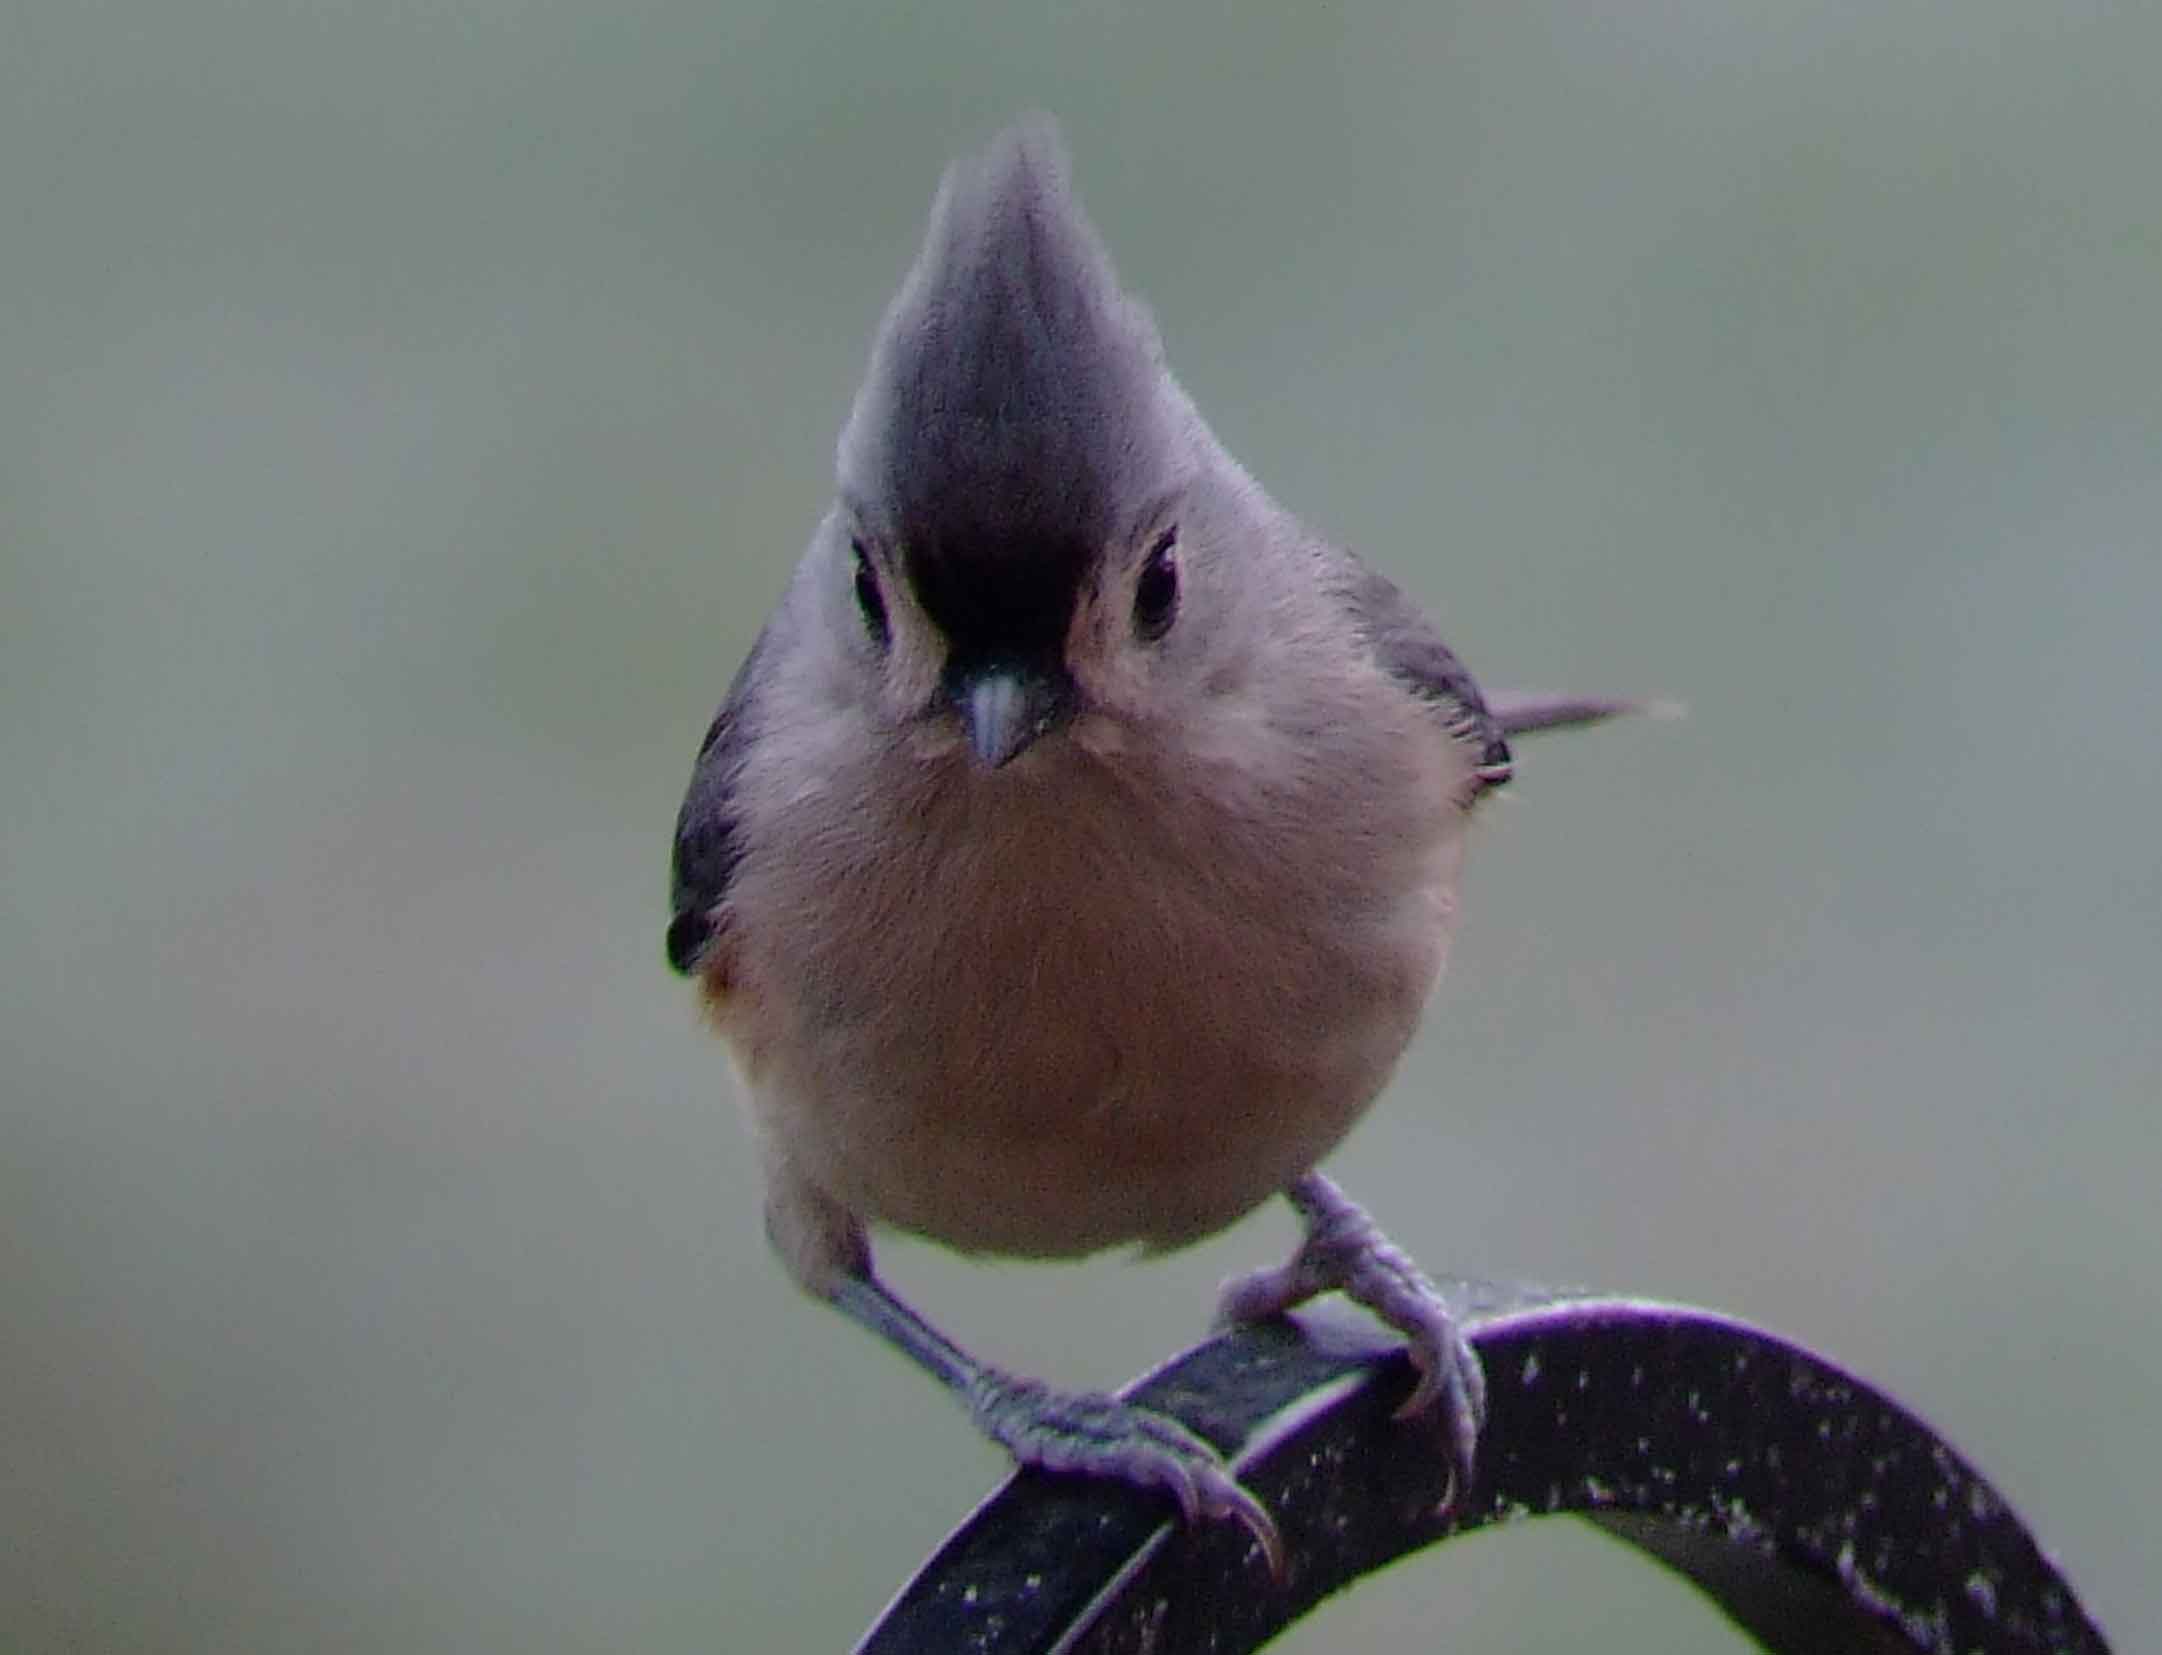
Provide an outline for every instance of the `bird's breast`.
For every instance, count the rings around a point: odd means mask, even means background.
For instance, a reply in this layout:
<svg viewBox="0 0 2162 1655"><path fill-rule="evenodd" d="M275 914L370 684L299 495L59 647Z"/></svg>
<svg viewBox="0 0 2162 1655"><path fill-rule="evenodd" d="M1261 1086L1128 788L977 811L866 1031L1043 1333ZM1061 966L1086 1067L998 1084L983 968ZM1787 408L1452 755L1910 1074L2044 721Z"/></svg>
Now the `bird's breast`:
<svg viewBox="0 0 2162 1655"><path fill-rule="evenodd" d="M917 786L865 790L889 807L837 816L806 795L794 838L746 868L734 915L744 987L729 1018L762 1133L786 1146L791 1165L856 1214L969 1250L1041 1256L1075 1255L1125 1243L1172 1247L1229 1224L1313 1165L1341 1138L1383 1085L1408 1041L1447 946L1462 828L1443 764L1304 799L1262 797L1194 775L1101 766L1071 753L1037 755L992 776L957 766Z"/></svg>

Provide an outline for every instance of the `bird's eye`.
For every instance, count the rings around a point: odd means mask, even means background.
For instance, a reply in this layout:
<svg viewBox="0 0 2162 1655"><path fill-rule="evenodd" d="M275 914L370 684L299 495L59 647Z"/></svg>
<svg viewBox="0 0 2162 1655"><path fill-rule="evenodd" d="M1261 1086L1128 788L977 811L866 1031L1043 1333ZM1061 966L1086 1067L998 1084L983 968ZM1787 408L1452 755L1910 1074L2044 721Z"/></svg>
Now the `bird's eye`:
<svg viewBox="0 0 2162 1655"><path fill-rule="evenodd" d="M853 541L852 546L854 557L853 586L854 594L865 628L883 649L889 638L888 618L883 597L871 559L860 541Z"/></svg>
<svg viewBox="0 0 2162 1655"><path fill-rule="evenodd" d="M1145 640L1153 641L1167 634L1175 618L1179 600L1179 572L1176 554L1176 531L1175 527L1167 530L1158 538L1141 570L1136 583L1133 614L1136 633Z"/></svg>

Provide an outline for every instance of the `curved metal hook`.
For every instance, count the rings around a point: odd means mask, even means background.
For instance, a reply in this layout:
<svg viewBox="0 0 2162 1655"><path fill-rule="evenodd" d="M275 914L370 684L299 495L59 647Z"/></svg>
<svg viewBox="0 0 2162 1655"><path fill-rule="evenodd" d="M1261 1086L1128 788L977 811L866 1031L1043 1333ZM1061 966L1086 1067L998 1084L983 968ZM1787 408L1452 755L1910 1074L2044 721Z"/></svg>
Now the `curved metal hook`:
<svg viewBox="0 0 2162 1655"><path fill-rule="evenodd" d="M2023 1524L1984 1478L1914 1414L1821 1355L1731 1319L1679 1305L1442 1283L1488 1369L1491 1406L1474 1487L1444 1512L1446 1465L1390 1414L1412 1383L1408 1362L1348 1311L1317 1312L1231 1331L1183 1353L1121 1393L1178 1416L1233 1457L1243 1480L1276 1514L1290 1551L1289 1580L1273 1584L1246 1534L1228 1523L1181 1529L1149 1495L1114 1484L1025 1473L1012 1477L951 1535L864 1637L857 1654L1106 1655L1192 1649L1252 1651L1331 1592L1411 1550L1476 1529L1559 1512L1583 1516L1690 1579L1761 1646L1784 1655L1855 1651L2108 1652L2103 1635Z"/></svg>

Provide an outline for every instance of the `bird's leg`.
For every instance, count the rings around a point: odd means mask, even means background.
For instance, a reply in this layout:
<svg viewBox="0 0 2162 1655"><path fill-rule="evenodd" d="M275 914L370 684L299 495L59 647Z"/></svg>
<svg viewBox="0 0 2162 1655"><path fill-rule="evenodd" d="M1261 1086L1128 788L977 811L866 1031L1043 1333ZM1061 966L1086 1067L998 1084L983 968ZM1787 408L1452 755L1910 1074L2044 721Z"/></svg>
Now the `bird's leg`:
<svg viewBox="0 0 2162 1655"><path fill-rule="evenodd" d="M1485 1417L1486 1389L1481 1361L1457 1326L1434 1284L1331 1179L1315 1171L1300 1178L1284 1192L1305 1225L1306 1235L1288 1263L1234 1278L1225 1284L1217 1307L1220 1325L1276 1316L1327 1291L1339 1290L1405 1335L1419 1382L1396 1413L1400 1419L1437 1407L1448 1439L1452 1501L1462 1497L1470 1487L1478 1436Z"/></svg>
<svg viewBox="0 0 2162 1655"><path fill-rule="evenodd" d="M1273 1574L1283 1579L1287 1562L1278 1529L1265 1507L1237 1482L1214 1447L1174 1419L1101 1394L1062 1393L1007 1373L969 1355L878 1280L865 1227L855 1215L796 1169L779 1139L767 1140L767 1230L775 1249L798 1283L889 1343L956 1393L979 1429L1028 1467L1102 1477L1170 1494L1187 1520L1230 1518L1240 1522L1258 1542Z"/></svg>
<svg viewBox="0 0 2162 1655"><path fill-rule="evenodd" d="M887 1288L871 1273L867 1253L859 1267L838 1278L829 1289L830 1302L852 1319L882 1337L954 1391L979 1429L1023 1464L1052 1472L1091 1475L1164 1491L1176 1501L1185 1520L1232 1518L1243 1524L1259 1545L1274 1576L1284 1578L1286 1562L1282 1541L1270 1513L1234 1478L1213 1446L1176 1420L1102 1394L1060 1392L988 1365L969 1355Z"/></svg>

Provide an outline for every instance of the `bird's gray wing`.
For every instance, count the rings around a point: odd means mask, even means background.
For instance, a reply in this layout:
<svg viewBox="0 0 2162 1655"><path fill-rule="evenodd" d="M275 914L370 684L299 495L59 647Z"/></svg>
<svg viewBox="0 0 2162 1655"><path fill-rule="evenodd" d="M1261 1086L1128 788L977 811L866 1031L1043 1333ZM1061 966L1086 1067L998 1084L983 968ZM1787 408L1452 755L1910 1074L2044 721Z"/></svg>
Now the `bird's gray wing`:
<svg viewBox="0 0 2162 1655"><path fill-rule="evenodd" d="M749 734L749 712L756 665L771 633L770 623L739 668L701 746L678 817L673 846L671 888L673 916L666 935L667 958L676 971L688 975L699 969L717 938L718 914L741 857L741 841L734 794L743 750Z"/></svg>
<svg viewBox="0 0 2162 1655"><path fill-rule="evenodd" d="M1473 754L1474 779L1481 792L1502 785L1511 777L1512 758L1505 731L1472 676L1417 605L1387 578L1362 564L1355 566L1345 592L1348 602L1382 667L1422 699L1432 703L1452 734Z"/></svg>

